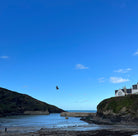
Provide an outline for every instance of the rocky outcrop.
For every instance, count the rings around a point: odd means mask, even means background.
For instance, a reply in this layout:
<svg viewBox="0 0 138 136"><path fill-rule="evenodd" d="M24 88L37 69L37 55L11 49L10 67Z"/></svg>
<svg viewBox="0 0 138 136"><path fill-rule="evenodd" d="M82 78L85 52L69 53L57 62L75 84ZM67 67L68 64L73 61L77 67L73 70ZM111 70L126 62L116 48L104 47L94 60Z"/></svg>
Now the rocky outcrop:
<svg viewBox="0 0 138 136"><path fill-rule="evenodd" d="M99 117L103 119L104 120L108 120L112 122L113 123L125 123L138 124L138 95L126 95L128 96L117 97L113 97L102 101L97 107L97 117Z"/></svg>
<svg viewBox="0 0 138 136"><path fill-rule="evenodd" d="M68 117L84 117L95 116L97 114L93 113L89 113L79 112L63 112L59 115L61 116Z"/></svg>
<svg viewBox="0 0 138 136"><path fill-rule="evenodd" d="M129 95L125 96L119 97L114 97L107 99L106 99L99 103L97 107L97 111L96 116L91 116L82 118L82 120L83 120L89 123L102 124L109 124L107 125L116 124L123 124L134 125L138 125L138 95Z"/></svg>
<svg viewBox="0 0 138 136"><path fill-rule="evenodd" d="M38 100L34 98L32 98L32 97L25 94L21 94L13 91L7 90L9 89L0 88L0 116L18 115L29 114L46 114L44 115L51 113L60 113L65 111L57 107L46 103Z"/></svg>

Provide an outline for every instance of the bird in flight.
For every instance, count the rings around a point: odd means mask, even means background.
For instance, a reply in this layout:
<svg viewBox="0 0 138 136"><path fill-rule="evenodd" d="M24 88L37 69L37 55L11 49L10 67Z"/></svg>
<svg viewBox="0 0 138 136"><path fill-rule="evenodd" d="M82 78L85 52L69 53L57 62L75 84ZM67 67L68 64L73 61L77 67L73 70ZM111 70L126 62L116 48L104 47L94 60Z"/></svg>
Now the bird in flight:
<svg viewBox="0 0 138 136"><path fill-rule="evenodd" d="M56 87L57 91L59 88L57 85Z"/></svg>

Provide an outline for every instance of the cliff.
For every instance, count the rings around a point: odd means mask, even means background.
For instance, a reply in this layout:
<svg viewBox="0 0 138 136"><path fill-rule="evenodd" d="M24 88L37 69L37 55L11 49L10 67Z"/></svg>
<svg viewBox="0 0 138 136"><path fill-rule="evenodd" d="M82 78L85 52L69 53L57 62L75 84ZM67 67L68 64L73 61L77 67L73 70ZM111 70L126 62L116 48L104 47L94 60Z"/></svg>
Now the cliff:
<svg viewBox="0 0 138 136"><path fill-rule="evenodd" d="M108 119L112 122L123 122L123 121L125 122L138 123L138 95L126 95L128 96L118 97L114 97L107 99L103 100L97 107L97 117L101 117L103 119Z"/></svg>
<svg viewBox="0 0 138 136"><path fill-rule="evenodd" d="M91 115L87 117L81 119L89 123L101 124L116 125L138 125L138 95L134 94L136 95L130 95L119 97L114 97L106 99L99 103L97 107L97 111L96 116L92 115Z"/></svg>
<svg viewBox="0 0 138 136"><path fill-rule="evenodd" d="M55 113L59 113L63 112L63 110L57 107L46 103L38 100L34 98L31 97L31 96L24 94L22 94L12 91L9 90L4 88L0 88L0 116L15 115L32 114L44 114Z"/></svg>

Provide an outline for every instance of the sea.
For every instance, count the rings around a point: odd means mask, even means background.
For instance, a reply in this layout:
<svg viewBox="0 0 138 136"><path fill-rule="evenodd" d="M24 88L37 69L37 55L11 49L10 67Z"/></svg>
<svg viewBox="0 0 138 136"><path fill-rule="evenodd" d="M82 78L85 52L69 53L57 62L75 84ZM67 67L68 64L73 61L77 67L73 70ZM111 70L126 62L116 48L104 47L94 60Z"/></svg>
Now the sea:
<svg viewBox="0 0 138 136"><path fill-rule="evenodd" d="M30 132L32 132L42 129L40 128L50 129L52 128L64 130L71 130L76 131L81 130L79 131L94 130L101 129L106 126L104 126L93 124L89 124L79 119L81 118L77 117L70 117L67 119L64 118L66 117L61 117L59 113L51 113L53 114L45 115L24 115L12 116L4 117L0 118L0 129L2 132L6 128L10 131ZM95 113L97 111L93 110L84 110L86 111L78 110L69 110L69 112L91 112Z"/></svg>

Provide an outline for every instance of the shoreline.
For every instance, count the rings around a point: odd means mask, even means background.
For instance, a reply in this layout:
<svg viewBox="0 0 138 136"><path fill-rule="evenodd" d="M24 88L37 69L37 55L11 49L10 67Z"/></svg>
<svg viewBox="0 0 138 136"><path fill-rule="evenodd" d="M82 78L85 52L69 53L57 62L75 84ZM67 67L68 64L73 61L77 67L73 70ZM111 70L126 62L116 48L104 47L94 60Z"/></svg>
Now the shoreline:
<svg viewBox="0 0 138 136"><path fill-rule="evenodd" d="M118 129L119 128L115 129L105 129L97 130L81 131L71 131L67 130L53 129L41 128L41 129L35 132L28 132L24 133L18 132L9 132L9 130L6 134L6 132L1 132L0 130L0 136L130 136L138 134L138 128L136 129L128 129L126 128L122 129L124 128Z"/></svg>
<svg viewBox="0 0 138 136"><path fill-rule="evenodd" d="M0 130L0 136L131 136L137 134L137 136L138 136L138 128L136 125L128 124L122 124L114 125L100 124L96 126L93 130L91 125L95 125L97 124L93 123L88 122L85 120L86 118L82 117L85 119L83 121L85 121L88 123L89 123L89 127L85 126L82 125L81 128L83 129L78 128L77 130L76 127L76 126L66 128L65 126L61 128L43 128L42 126L40 127L32 127L34 126L25 127L21 126L13 127L12 126L8 128L7 126L7 132L4 132L4 126L2 127L1 125ZM93 116L93 120L95 117L96 116ZM89 115L88 118L90 118Z"/></svg>

